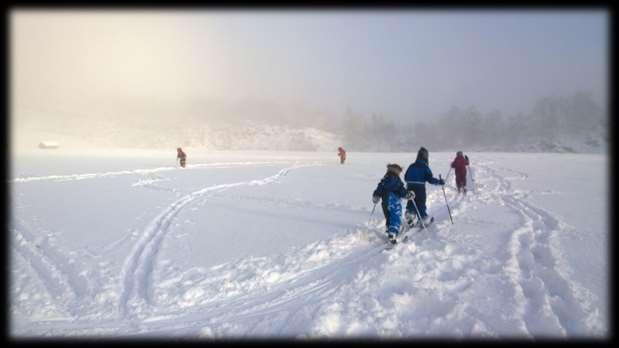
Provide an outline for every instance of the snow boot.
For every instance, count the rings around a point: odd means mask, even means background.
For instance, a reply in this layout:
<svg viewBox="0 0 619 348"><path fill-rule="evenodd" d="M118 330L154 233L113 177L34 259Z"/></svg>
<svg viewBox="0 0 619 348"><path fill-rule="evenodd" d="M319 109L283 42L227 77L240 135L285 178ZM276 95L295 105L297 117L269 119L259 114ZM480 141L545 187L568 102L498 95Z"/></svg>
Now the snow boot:
<svg viewBox="0 0 619 348"><path fill-rule="evenodd" d="M412 214L407 211L406 213L405 211L405 220L409 228L410 228L414 227L415 223L415 218L416 216Z"/></svg>
<svg viewBox="0 0 619 348"><path fill-rule="evenodd" d="M388 239L392 244L396 244L397 240L396 239L396 234L395 234L391 232L389 232L388 235Z"/></svg>

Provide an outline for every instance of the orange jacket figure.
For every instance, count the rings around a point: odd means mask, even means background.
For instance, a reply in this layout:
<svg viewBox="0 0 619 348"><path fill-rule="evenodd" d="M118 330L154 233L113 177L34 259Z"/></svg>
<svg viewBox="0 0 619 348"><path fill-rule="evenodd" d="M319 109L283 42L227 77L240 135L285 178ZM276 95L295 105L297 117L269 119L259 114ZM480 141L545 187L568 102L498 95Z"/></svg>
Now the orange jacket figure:
<svg viewBox="0 0 619 348"><path fill-rule="evenodd" d="M340 159L340 163L343 165L346 159L346 152L342 147L338 147L338 155Z"/></svg>
<svg viewBox="0 0 619 348"><path fill-rule="evenodd" d="M186 155L180 147L178 148L177 149L177 159L180 159L180 164L184 169L186 162Z"/></svg>

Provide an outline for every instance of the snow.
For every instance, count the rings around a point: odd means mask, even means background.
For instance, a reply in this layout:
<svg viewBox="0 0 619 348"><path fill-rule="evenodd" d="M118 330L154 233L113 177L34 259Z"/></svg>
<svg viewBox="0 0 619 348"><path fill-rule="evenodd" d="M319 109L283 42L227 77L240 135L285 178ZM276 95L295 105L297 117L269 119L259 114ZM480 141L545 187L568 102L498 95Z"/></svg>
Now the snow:
<svg viewBox="0 0 619 348"><path fill-rule="evenodd" d="M389 163L410 164L415 154L349 152L346 165L340 165L335 152L211 152L189 149L187 169L175 166L175 152L140 151L76 152L61 149L52 153L35 153L12 158L10 248L10 332L13 337L56 336L150 337L169 336L204 338L223 337L598 337L608 335L608 272L607 157L597 154L468 153L476 188L466 196L456 194L452 174L445 189L455 224L451 225L441 188L428 185L428 207L436 222L426 230L413 233L408 241L387 251L383 235L385 221L379 206L371 217L371 194ZM446 174L454 153L430 153L433 174Z"/></svg>

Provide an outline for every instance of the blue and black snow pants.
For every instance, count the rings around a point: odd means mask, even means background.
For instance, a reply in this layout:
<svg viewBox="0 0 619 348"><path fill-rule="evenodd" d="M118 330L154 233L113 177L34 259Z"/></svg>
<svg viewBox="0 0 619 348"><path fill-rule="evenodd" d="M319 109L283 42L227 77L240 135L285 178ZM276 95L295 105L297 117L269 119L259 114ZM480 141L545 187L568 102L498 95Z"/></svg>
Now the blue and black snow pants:
<svg viewBox="0 0 619 348"><path fill-rule="evenodd" d="M415 194L414 201L419 211L419 215L422 219L427 216L426 205L426 194L425 190L416 190L414 189L412 190ZM413 215L417 216L417 211L415 210L415 206L411 200L408 200L406 207L406 211Z"/></svg>
<svg viewBox="0 0 619 348"><path fill-rule="evenodd" d="M402 208L400 198L396 196L393 192L389 192L385 200L385 197L383 197L381 206L386 220L387 233L393 233L398 234L400 230L401 222L401 218Z"/></svg>

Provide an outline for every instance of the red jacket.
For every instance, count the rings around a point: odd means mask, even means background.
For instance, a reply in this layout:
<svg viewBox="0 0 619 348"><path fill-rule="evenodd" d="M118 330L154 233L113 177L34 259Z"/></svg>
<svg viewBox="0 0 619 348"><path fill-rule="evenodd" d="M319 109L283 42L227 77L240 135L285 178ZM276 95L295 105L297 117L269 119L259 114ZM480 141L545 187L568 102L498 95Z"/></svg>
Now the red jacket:
<svg viewBox="0 0 619 348"><path fill-rule="evenodd" d="M341 157L346 157L346 152L343 148L339 147L341 148L338 148L338 156Z"/></svg>
<svg viewBox="0 0 619 348"><path fill-rule="evenodd" d="M451 164L451 167L455 169L456 176L465 176L466 174L466 166L469 165L469 160L463 156L457 156Z"/></svg>

